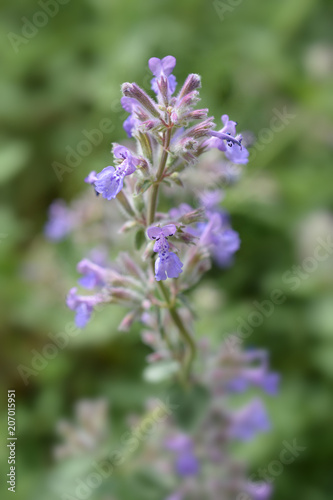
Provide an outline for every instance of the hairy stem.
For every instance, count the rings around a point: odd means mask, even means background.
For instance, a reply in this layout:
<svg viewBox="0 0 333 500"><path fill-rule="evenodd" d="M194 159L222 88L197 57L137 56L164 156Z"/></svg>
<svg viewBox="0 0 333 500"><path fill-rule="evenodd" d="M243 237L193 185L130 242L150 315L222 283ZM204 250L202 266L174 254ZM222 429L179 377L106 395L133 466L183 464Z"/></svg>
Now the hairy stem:
<svg viewBox="0 0 333 500"><path fill-rule="evenodd" d="M154 184L151 189L148 209L147 220L147 225L150 226L154 222L157 202L159 186L162 179L168 156L168 149L170 144L171 132L171 128L168 128L165 133L163 143L163 149L159 165L156 176L156 180Z"/></svg>
<svg viewBox="0 0 333 500"><path fill-rule="evenodd" d="M179 331L182 338L186 346L186 351L184 365L184 383L187 384L192 363L194 359L196 351L196 346L190 334L185 327L181 318L178 313L177 309L174 304L171 304L169 294L162 281L158 281L158 285L160 290L167 303L170 314ZM163 148L156 176L156 180L153 186L152 185L149 201L147 220L147 225L150 226L154 222L156 210L159 187L162 180L168 156L168 149L170 144L171 134L171 128L168 128L164 135Z"/></svg>
<svg viewBox="0 0 333 500"><path fill-rule="evenodd" d="M158 280L158 285L161 292L169 306L168 308L171 316L180 333L183 340L187 347L187 352L185 356L184 369L184 376L186 383L189 377L192 363L195 357L196 352L196 348L195 343L191 335L187 330L174 304L170 304L170 300L168 292L163 282Z"/></svg>

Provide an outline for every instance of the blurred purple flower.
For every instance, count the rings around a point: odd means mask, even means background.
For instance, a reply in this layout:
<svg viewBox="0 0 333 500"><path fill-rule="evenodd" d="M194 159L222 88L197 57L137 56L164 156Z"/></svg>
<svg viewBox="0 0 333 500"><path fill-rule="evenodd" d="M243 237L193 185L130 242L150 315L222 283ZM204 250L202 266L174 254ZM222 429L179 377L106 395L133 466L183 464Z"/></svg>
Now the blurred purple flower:
<svg viewBox="0 0 333 500"><path fill-rule="evenodd" d="M235 392L243 392L248 389L251 384L260 388L270 395L277 395L280 378L278 373L268 373L265 367L256 367L254 368L246 368L242 369L240 373L233 379L228 383L228 390Z"/></svg>
<svg viewBox="0 0 333 500"><path fill-rule="evenodd" d="M175 452L177 456L175 463L175 467L177 472L180 476L188 476L197 475L199 471L200 467L199 463L193 451L194 444L192 439L185 434L178 434L168 439L165 443L165 447L171 451Z"/></svg>
<svg viewBox="0 0 333 500"><path fill-rule="evenodd" d="M71 231L75 225L75 220L74 215L63 200L58 199L53 202L52 203L49 208L48 216L48 220L45 226L44 231L45 236L50 240L55 241L59 241L65 238Z"/></svg>
<svg viewBox="0 0 333 500"><path fill-rule="evenodd" d="M258 483L247 483L246 487L244 490L251 495L251 499L256 500L267 500L271 497L272 491L272 485L269 483L262 482Z"/></svg>
<svg viewBox="0 0 333 500"><path fill-rule="evenodd" d="M77 294L77 288L75 287L69 291L66 301L68 307L76 312L75 321L78 328L84 328L90 319L94 306L103 301L102 297L96 296L82 296Z"/></svg>
<svg viewBox="0 0 333 500"><path fill-rule="evenodd" d="M92 289L99 286L103 286L106 280L106 273L107 273L106 269L93 262L88 259L83 259L78 263L77 267L77 271L84 275L77 281L80 285L88 289Z"/></svg>
<svg viewBox="0 0 333 500"><path fill-rule="evenodd" d="M240 247L240 241L239 234L231 228L229 227L227 214L221 211L206 211L207 215L209 219L208 223L200 223L198 226L201 234L200 239L203 245L210 247L211 253L218 266L223 267L227 267L231 265L233 260L233 255Z"/></svg>
<svg viewBox="0 0 333 500"><path fill-rule="evenodd" d="M264 405L260 399L254 399L244 407L232 414L231 422L229 432L231 438L235 438L244 441L252 440L256 433L269 431L271 427Z"/></svg>

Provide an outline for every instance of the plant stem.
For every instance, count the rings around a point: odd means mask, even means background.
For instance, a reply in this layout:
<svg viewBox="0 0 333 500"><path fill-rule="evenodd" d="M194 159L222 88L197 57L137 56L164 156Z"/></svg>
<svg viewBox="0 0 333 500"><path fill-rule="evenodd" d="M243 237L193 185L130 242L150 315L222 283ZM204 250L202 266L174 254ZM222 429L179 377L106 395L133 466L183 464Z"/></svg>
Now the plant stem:
<svg viewBox="0 0 333 500"><path fill-rule="evenodd" d="M184 368L184 372L185 380L187 381L189 376L192 363L195 357L196 351L196 347L193 338L187 330L175 306L170 304L170 300L169 295L162 281L158 281L158 285L166 301L169 305L169 311L172 318L174 322L178 328L181 335L184 341L188 348L187 353L185 359Z"/></svg>
<svg viewBox="0 0 333 500"><path fill-rule="evenodd" d="M169 294L162 281L158 281L158 285L161 292L167 303L170 314L182 337L184 342L187 347L184 366L184 383L187 384L192 362L194 360L196 349L195 344L190 334L185 327L181 318L178 313L177 309L174 304L171 304ZM163 150L161 156L159 165L156 176L156 180L152 187L149 202L147 218L147 225L150 226L154 222L156 210L159 186L162 180L168 156L168 149L170 144L171 134L171 128L167 128L163 140Z"/></svg>
<svg viewBox="0 0 333 500"><path fill-rule="evenodd" d="M151 193L149 201L148 213L147 218L147 225L150 226L154 222L157 202L158 192L160 183L162 179L168 156L168 149L170 144L171 132L171 128L168 128L165 133L163 143L163 148L158 169L156 176L156 180L151 189Z"/></svg>

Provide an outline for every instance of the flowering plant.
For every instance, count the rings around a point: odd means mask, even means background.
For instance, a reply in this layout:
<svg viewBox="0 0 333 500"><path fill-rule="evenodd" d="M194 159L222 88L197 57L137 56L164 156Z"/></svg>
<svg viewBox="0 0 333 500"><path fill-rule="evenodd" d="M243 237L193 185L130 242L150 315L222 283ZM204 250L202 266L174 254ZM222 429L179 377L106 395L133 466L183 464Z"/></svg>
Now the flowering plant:
<svg viewBox="0 0 333 500"><path fill-rule="evenodd" d="M135 320L143 324L142 339L153 350L147 359L152 367L163 367L163 377L177 378L185 395L199 390L206 411L192 433L177 430L177 411L154 442L157 450L169 450L174 459L174 469L157 460L156 465L184 480L170 480L176 491L169 499L202 498L238 498L236 494L244 492L243 499L266 500L270 494L270 485L262 484L260 488L244 479L244 467L229 458L229 441L251 439L256 432L269 430L268 417L260 400L256 399L241 409L231 411L228 398L231 393L245 391L249 385L259 386L269 393L276 393L278 376L268 372L266 354L261 351L244 352L237 346L230 351L223 344L215 353L203 343L197 343L193 332L194 314L186 294L210 268L213 260L218 267L229 267L240 244L239 234L231 227L229 215L219 206L223 196L222 187L235 180L235 165L247 164L249 154L241 135L236 133L236 123L223 114L221 130L216 131L213 117L208 116L208 109L197 109L201 79L197 74L190 74L176 95L177 82L173 72L176 62L174 56L151 58L148 65L152 73L151 87L156 96L155 100L135 83L123 83L121 104L129 114L123 126L131 142L128 146L112 144L113 164L98 172L92 171L85 179L99 198L95 203L102 203L101 198L117 204L126 220L120 231L134 233L135 249L120 254L112 265L85 257L76 268L82 276L79 283L94 293L82 296L74 286L67 295L67 306L75 312L76 325L82 329L101 304L120 304L130 309L119 326L120 330L128 331ZM48 236L58 239L76 225L72 217L64 217L64 206L58 201L50 211L51 218L46 228ZM198 347L203 370L194 363ZM208 468L203 467L204 460L210 464ZM205 481L193 480L200 475Z"/></svg>

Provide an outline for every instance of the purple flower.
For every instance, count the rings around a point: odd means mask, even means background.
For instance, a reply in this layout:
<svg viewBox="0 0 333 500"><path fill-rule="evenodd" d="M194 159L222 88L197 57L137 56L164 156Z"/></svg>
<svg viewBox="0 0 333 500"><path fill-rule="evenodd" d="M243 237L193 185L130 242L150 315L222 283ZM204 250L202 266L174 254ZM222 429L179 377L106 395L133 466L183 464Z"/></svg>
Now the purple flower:
<svg viewBox="0 0 333 500"><path fill-rule="evenodd" d="M121 160L115 169L112 165L105 168L99 173L96 175L95 188L98 193L102 194L103 197L110 200L116 197L121 190L123 186L124 177L131 174L135 171L140 160L134 156L130 150L123 146L116 145L113 150L113 154L115 158Z"/></svg>
<svg viewBox="0 0 333 500"><path fill-rule="evenodd" d="M184 496L183 493L179 492L176 492L168 496L165 500L183 500Z"/></svg>
<svg viewBox="0 0 333 500"><path fill-rule="evenodd" d="M180 433L168 438L165 443L165 446L168 450L176 452L186 452L190 451L193 447L193 441L188 435Z"/></svg>
<svg viewBox="0 0 333 500"><path fill-rule="evenodd" d="M68 307L76 312L75 321L78 328L84 328L90 319L94 306L99 303L103 301L101 297L95 296L82 296L77 294L77 288L75 287L69 291L66 301Z"/></svg>
<svg viewBox="0 0 333 500"><path fill-rule="evenodd" d="M93 171L88 174L88 175L84 180L86 183L90 184L94 184L97 179L96 175L96 171Z"/></svg>
<svg viewBox="0 0 333 500"><path fill-rule="evenodd" d="M243 490L250 494L252 499L255 500L267 500L271 497L272 491L272 485L269 483L261 482L257 482L259 483L247 483L245 489Z"/></svg>
<svg viewBox="0 0 333 500"><path fill-rule="evenodd" d="M242 137L240 134L236 136L236 127L237 123L229 119L228 115L222 115L221 119L224 126L220 131L216 132L211 132L212 137L207 141L207 145L211 148L215 147L224 152L226 157L231 161L238 164L246 164L248 161L249 152L245 147L241 145Z"/></svg>
<svg viewBox="0 0 333 500"><path fill-rule="evenodd" d="M212 255L218 266L223 267L229 267L232 263L233 255L240 247L240 239L238 233L229 227L227 215L221 211L214 211L216 212L206 211L209 220L207 224L201 223L197 226L200 229L201 235L200 239L202 244L210 247Z"/></svg>
<svg viewBox="0 0 333 500"><path fill-rule="evenodd" d="M133 131L140 123L140 122L136 116L135 111L137 110L138 106L138 102L133 98L125 96L121 98L121 104L124 109L128 112L130 113L130 115L124 122L123 127L129 138L133 136Z"/></svg>
<svg viewBox="0 0 333 500"><path fill-rule="evenodd" d="M245 368L241 368L239 373L232 379L228 383L228 389L234 392L243 392L251 385L259 387L268 394L273 395L277 395L280 378L279 374L274 372L269 372L268 363L268 355L267 351L258 349L251 349L243 354L243 358L246 363L257 363L254 367L249 366Z"/></svg>
<svg viewBox="0 0 333 500"><path fill-rule="evenodd" d="M164 280L168 278L177 278L182 271L183 265L177 255L169 250L169 245L167 238L175 233L177 229L174 224L168 224L162 228L160 227L152 227L147 230L148 237L153 240L155 240L154 251L158 253L158 257L155 263L155 277L157 281Z"/></svg>
<svg viewBox="0 0 333 500"><path fill-rule="evenodd" d="M93 262L88 259L83 259L78 263L77 267L77 271L84 275L78 281L80 285L88 289L92 289L98 286L103 286L106 280L106 273L107 273L106 269Z"/></svg>
<svg viewBox="0 0 333 500"><path fill-rule="evenodd" d="M234 392L243 392L248 389L249 386L252 385L259 387L263 390L268 394L272 395L276 395L278 391L278 387L280 378L277 373L268 373L265 367L256 367L254 368L246 368L241 370L240 374L233 379L228 383L228 389Z"/></svg>
<svg viewBox="0 0 333 500"><path fill-rule="evenodd" d="M255 399L239 410L232 414L230 429L229 428L230 437L245 441L251 440L257 432L264 432L270 430L270 424L264 405L260 399Z"/></svg>
<svg viewBox="0 0 333 500"><path fill-rule="evenodd" d="M54 201L49 208L49 218L44 228L45 236L49 239L53 241L59 241L66 237L70 233L73 228L75 224L74 215L67 206L64 201L59 199Z"/></svg>
<svg viewBox="0 0 333 500"><path fill-rule="evenodd" d="M178 454L177 455L175 465L177 473L181 476L186 476L197 475L199 471L200 467L199 463L193 451L193 446L194 444L191 438L185 434L178 434L166 440L165 447L168 449Z"/></svg>
<svg viewBox="0 0 333 500"><path fill-rule="evenodd" d="M207 210L215 210L217 206L218 207L224 196L224 194L221 190L215 189L217 190L207 190L200 193L200 201L202 206Z"/></svg>
<svg viewBox="0 0 333 500"><path fill-rule="evenodd" d="M181 476L189 476L198 475L200 467L197 459L194 454L190 452L186 452L180 454L177 458L175 464L176 469L177 473Z"/></svg>
<svg viewBox="0 0 333 500"><path fill-rule="evenodd" d="M161 59L154 57L149 59L149 69L154 75L156 77L151 80L151 87L153 91L157 94L159 93L158 83L157 82L162 76L167 78L169 94L172 95L174 92L177 84L175 76L171 74L176 64L176 59L172 56L167 56Z"/></svg>

